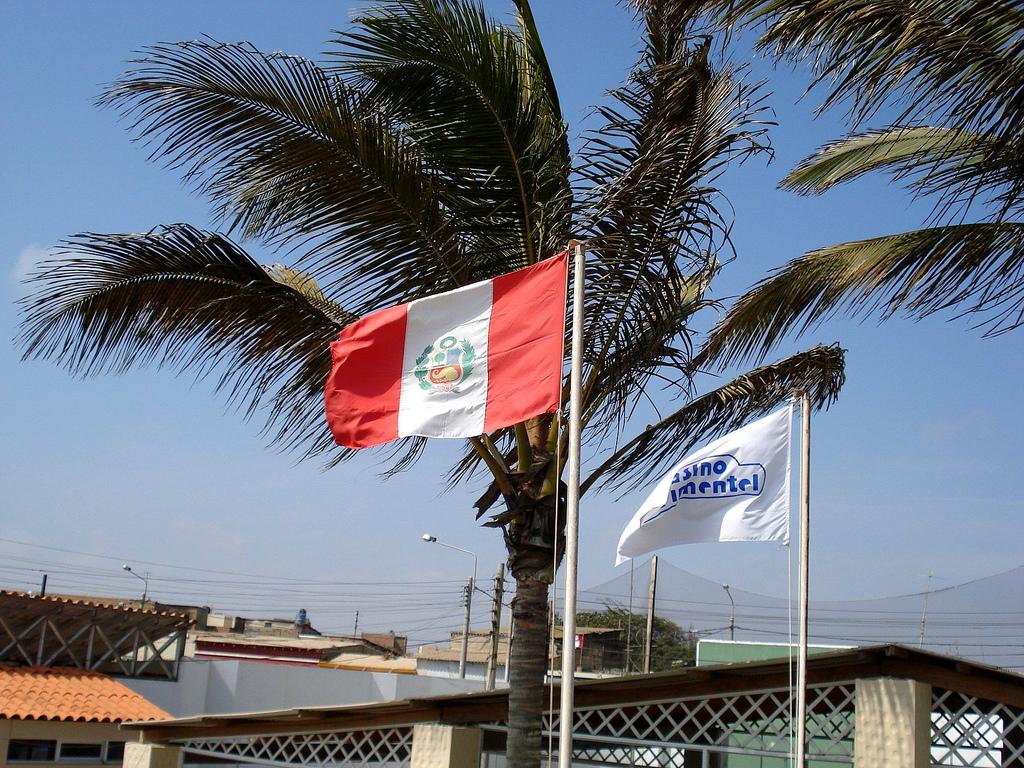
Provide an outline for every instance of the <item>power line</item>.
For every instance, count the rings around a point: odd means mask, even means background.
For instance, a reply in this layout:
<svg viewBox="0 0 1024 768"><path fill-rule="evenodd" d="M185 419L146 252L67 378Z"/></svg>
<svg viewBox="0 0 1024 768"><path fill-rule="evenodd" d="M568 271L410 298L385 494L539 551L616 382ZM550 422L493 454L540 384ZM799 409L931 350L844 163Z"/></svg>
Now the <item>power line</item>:
<svg viewBox="0 0 1024 768"><path fill-rule="evenodd" d="M131 561L137 564L197 572L227 575L262 580L268 579L285 582L329 585L365 585L369 586L402 585L425 583L420 581L338 581L311 579L301 579L292 577L276 576L269 577L265 574L259 574L204 568L195 566L144 560L127 556L112 556L21 541L0 537L0 542L100 559L117 562ZM431 583L461 583L460 579Z"/></svg>

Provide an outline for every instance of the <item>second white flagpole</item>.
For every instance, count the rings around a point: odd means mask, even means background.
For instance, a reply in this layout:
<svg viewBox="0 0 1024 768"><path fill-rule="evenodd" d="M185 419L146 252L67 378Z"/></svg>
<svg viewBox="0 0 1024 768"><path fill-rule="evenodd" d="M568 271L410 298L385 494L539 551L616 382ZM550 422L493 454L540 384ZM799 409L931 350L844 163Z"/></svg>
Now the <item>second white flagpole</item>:
<svg viewBox="0 0 1024 768"><path fill-rule="evenodd" d="M810 445L810 399L807 392L797 392L801 406L801 444L799 508L800 512L799 591L799 649L798 653L795 764L796 768L805 768L806 737L806 704L808 637L809 559L809 499L810 485L809 481Z"/></svg>
<svg viewBox="0 0 1024 768"><path fill-rule="evenodd" d="M566 528L565 580L560 701L558 767L571 768L572 762L576 617L581 430L584 267L584 246L576 242L574 258L574 277L570 388L570 396Z"/></svg>

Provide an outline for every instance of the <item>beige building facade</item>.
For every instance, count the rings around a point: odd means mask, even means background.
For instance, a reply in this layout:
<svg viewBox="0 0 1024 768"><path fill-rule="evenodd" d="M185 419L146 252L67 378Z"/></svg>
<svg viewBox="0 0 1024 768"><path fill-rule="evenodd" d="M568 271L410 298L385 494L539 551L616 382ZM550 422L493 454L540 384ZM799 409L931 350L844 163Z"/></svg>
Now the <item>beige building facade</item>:
<svg viewBox="0 0 1024 768"><path fill-rule="evenodd" d="M0 768L8 766L34 766L52 768L81 768L88 765L121 765L126 739L138 738L133 732L121 730L118 723L76 722L40 720L2 719L0 723Z"/></svg>

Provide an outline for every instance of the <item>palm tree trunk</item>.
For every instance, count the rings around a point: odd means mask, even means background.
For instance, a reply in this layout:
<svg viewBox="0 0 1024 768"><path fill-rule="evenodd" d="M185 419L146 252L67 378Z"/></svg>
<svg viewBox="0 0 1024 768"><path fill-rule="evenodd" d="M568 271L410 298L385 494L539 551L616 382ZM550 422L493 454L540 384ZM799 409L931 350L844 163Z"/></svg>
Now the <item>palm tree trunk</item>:
<svg viewBox="0 0 1024 768"><path fill-rule="evenodd" d="M541 734L542 718L546 707L544 679L548 663L547 649L548 621L547 598L549 585L544 581L517 577L516 595L512 602L512 613L515 629L515 637L512 645L509 673L509 731L506 750L507 768L539 768L542 742Z"/></svg>

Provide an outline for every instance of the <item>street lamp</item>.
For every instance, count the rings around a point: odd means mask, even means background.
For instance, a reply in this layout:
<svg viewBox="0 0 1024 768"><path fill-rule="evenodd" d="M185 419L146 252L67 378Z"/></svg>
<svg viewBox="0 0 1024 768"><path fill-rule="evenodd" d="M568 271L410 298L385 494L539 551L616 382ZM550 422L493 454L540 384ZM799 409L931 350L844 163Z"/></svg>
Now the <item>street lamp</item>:
<svg viewBox="0 0 1024 768"><path fill-rule="evenodd" d="M477 555L472 551L441 541L435 536L428 534L423 534L421 540L426 543L433 543L473 556L473 572L469 582L466 595L464 625L459 667L459 678L464 680L467 665L469 632L470 628L471 604L477 573Z"/></svg>
<svg viewBox="0 0 1024 768"><path fill-rule="evenodd" d="M147 598L148 590L148 582L150 575L149 571L145 573L145 576L141 576L132 570L133 569L126 563L122 565L122 569L138 579L143 581L144 585L144 590L142 596L142 608L144 609Z"/></svg>
<svg viewBox="0 0 1024 768"><path fill-rule="evenodd" d="M722 586L728 596L731 606L731 610L729 628L729 635L730 641L734 641L735 619L735 604L730 591L730 584L723 584Z"/></svg>
<svg viewBox="0 0 1024 768"><path fill-rule="evenodd" d="M141 610L145 611L148 591L148 581L151 574L147 571L143 577L136 573L127 563L123 563L122 569L136 578L143 581L144 585L144 590L142 596ZM135 677L138 667L139 633L138 627L136 627L133 641L132 660L130 670L130 675Z"/></svg>

